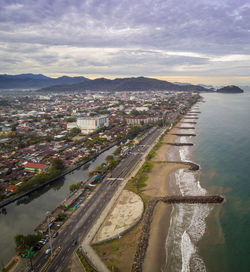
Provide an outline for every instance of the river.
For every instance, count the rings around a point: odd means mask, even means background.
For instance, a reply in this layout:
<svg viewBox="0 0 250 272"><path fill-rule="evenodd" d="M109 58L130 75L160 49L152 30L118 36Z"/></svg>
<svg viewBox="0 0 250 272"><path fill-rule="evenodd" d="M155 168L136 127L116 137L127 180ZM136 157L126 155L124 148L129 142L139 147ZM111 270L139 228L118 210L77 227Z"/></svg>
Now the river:
<svg viewBox="0 0 250 272"><path fill-rule="evenodd" d="M7 212L6 214L0 214L0 235L1 239L0 248L0 265L6 264L15 253L15 249L14 236L19 233L22 234L28 234L32 233L35 227L44 219L46 211L52 211L69 193L69 186L74 183L84 180L88 177L88 172L93 170L104 161L107 156L113 153L117 146L115 146L101 154L93 161L91 163L87 170L85 166L83 166L76 170L39 191L34 193L28 197L12 203L5 207Z"/></svg>

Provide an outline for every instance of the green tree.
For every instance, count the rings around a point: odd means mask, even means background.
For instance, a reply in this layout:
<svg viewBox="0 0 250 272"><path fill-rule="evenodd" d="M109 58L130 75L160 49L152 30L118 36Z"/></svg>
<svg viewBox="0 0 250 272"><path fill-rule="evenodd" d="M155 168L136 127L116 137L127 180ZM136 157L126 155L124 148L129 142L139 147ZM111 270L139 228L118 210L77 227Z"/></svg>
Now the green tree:
<svg viewBox="0 0 250 272"><path fill-rule="evenodd" d="M121 147L120 146L117 148L116 149L113 153L115 155L119 155L121 151Z"/></svg>
<svg viewBox="0 0 250 272"><path fill-rule="evenodd" d="M32 234L25 235L21 234L16 234L18 235L15 235L14 239L16 246L16 251L18 254L22 254L25 253L26 249L28 249L35 246L37 243L41 238L41 234L36 234L38 235Z"/></svg>
<svg viewBox="0 0 250 272"><path fill-rule="evenodd" d="M79 134L80 132L81 134L81 129L76 127L72 128L70 131L70 135L73 137Z"/></svg>
<svg viewBox="0 0 250 272"><path fill-rule="evenodd" d="M71 184L69 187L70 191L72 192L79 189L82 183L83 182L79 182L75 184Z"/></svg>
<svg viewBox="0 0 250 272"><path fill-rule="evenodd" d="M58 215L58 219L62 221L66 218L66 214L64 213L59 213Z"/></svg>
<svg viewBox="0 0 250 272"><path fill-rule="evenodd" d="M112 155L108 155L106 158L106 161L110 161L109 162L113 160L114 157Z"/></svg>
<svg viewBox="0 0 250 272"><path fill-rule="evenodd" d="M64 165L63 159L62 161L60 158L55 158L53 159L52 159L51 163L53 168L57 169L58 170L63 170L65 166Z"/></svg>

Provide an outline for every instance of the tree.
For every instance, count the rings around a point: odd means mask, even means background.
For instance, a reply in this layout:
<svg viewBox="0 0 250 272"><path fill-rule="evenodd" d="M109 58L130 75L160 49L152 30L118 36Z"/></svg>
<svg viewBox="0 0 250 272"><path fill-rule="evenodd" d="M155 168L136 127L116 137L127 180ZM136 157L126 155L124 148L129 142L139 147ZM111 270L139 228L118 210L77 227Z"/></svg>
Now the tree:
<svg viewBox="0 0 250 272"><path fill-rule="evenodd" d="M106 161L112 161L114 157L111 155L109 155L106 157Z"/></svg>
<svg viewBox="0 0 250 272"><path fill-rule="evenodd" d="M112 153L115 155L120 155L121 149L120 145L117 149L116 147L116 150Z"/></svg>
<svg viewBox="0 0 250 272"><path fill-rule="evenodd" d="M66 218L66 214L64 213L59 213L58 215L58 219L62 221Z"/></svg>
<svg viewBox="0 0 250 272"><path fill-rule="evenodd" d="M31 249L29 248L34 247L41 238L41 234L36 234L38 235L33 234L29 234L25 236L26 235L21 234L17 234L16 236L15 234L14 240L16 245L16 249L17 253L21 254L25 253L26 249Z"/></svg>
<svg viewBox="0 0 250 272"><path fill-rule="evenodd" d="M62 160L58 158L54 158L53 160L52 158L51 164L52 162L52 167L56 169L57 170L63 170L64 168L64 164L63 160Z"/></svg>
<svg viewBox="0 0 250 272"><path fill-rule="evenodd" d="M70 191L72 192L79 189L82 183L83 182L79 182L75 184L71 184L69 187Z"/></svg>
<svg viewBox="0 0 250 272"><path fill-rule="evenodd" d="M75 127L70 130L70 135L73 137L79 134L80 132L81 134L81 129L77 127Z"/></svg>

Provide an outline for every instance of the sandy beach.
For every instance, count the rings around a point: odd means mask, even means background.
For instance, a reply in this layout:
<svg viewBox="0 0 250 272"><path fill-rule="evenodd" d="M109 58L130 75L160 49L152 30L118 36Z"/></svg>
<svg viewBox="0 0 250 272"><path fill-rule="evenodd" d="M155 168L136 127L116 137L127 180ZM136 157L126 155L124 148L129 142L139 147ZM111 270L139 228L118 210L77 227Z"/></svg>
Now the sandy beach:
<svg viewBox="0 0 250 272"><path fill-rule="evenodd" d="M178 194L178 189L175 185L175 179L174 172L181 168L188 168L188 166L178 163L167 163L167 161L176 161L180 160L178 152L179 147L166 144L169 143L175 143L177 135L171 135L177 132L181 123L180 121L163 139L163 145L158 149L156 156L152 160L154 166L152 170L148 175L147 185L142 193L152 197L159 197L169 195ZM154 211L153 219L151 225L149 242L143 267L143 271L147 272L156 271L160 271L165 266L166 256L165 244L170 222L172 206L159 202ZM169 182L171 178L171 183Z"/></svg>
<svg viewBox="0 0 250 272"><path fill-rule="evenodd" d="M153 222L152 220L151 227L149 245L147 251L143 267L143 271L148 272L157 271L161 271L161 268L165 265L164 261L166 257L165 248L166 237L168 232L169 224L170 226L170 219L172 208L171 206L166 204L162 202L159 202L156 207L154 211Z"/></svg>

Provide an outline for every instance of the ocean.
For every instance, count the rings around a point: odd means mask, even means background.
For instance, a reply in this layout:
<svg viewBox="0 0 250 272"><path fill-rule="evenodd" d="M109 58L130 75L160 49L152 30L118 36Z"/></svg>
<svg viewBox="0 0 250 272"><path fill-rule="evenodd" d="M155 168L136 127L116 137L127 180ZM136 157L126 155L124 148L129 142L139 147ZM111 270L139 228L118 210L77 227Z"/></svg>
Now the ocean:
<svg viewBox="0 0 250 272"><path fill-rule="evenodd" d="M198 120L185 120L189 121L197 121L194 130L180 129L179 132L186 133L195 133L197 137L178 137L176 141L181 142L192 142L196 145L179 147L179 154L173 160L193 161L199 164L201 168L197 173L188 170L180 169L174 173L175 177L174 181L177 185L179 194L188 195L223 194L226 198L225 203L219 205L211 204L182 204L174 205L171 216L171 221L166 242L166 267L164 271L178 272L209 271L213 272L220 271L249 271L250 267L250 211L250 120L250 93L246 92L242 94L220 94L212 93L202 94L205 102L195 106L193 110L200 111ZM186 123L181 126L191 126Z"/></svg>

